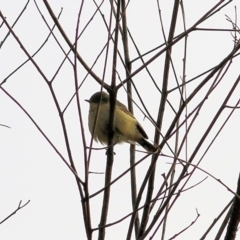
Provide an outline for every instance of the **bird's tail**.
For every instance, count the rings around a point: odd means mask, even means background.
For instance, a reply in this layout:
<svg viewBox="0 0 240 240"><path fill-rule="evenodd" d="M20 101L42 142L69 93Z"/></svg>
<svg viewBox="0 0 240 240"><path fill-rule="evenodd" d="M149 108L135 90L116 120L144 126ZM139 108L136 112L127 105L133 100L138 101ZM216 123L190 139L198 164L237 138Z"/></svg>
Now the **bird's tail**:
<svg viewBox="0 0 240 240"><path fill-rule="evenodd" d="M152 153L156 152L158 148L152 144L147 141L147 140L143 138L139 140L138 143L139 144L146 150L151 153Z"/></svg>

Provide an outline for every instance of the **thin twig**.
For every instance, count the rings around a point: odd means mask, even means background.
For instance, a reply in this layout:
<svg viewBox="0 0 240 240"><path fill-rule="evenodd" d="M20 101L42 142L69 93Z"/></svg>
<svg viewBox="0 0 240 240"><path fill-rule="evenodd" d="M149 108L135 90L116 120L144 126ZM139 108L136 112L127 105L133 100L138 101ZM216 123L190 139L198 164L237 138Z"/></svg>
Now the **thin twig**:
<svg viewBox="0 0 240 240"><path fill-rule="evenodd" d="M15 214L21 209L25 207L26 205L30 203L30 201L29 199L26 203L21 206L22 202L22 200L20 200L19 204L16 210L13 211L13 212L0 222L0 224L1 224L11 217Z"/></svg>

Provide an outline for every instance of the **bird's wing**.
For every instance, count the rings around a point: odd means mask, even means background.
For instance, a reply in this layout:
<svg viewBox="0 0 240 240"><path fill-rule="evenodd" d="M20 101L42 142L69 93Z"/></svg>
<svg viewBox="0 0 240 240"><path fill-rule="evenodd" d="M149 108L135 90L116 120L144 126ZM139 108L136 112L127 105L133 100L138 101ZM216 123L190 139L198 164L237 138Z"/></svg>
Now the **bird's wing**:
<svg viewBox="0 0 240 240"><path fill-rule="evenodd" d="M134 119L136 119L132 113L128 110L126 106L117 100L118 105L120 110L122 110L123 111Z"/></svg>
<svg viewBox="0 0 240 240"><path fill-rule="evenodd" d="M127 107L117 100L119 108L119 109L123 111L134 119L136 119L132 113L127 109ZM144 138L148 139L148 137L146 133L140 123L137 121L137 125L136 126L139 131Z"/></svg>

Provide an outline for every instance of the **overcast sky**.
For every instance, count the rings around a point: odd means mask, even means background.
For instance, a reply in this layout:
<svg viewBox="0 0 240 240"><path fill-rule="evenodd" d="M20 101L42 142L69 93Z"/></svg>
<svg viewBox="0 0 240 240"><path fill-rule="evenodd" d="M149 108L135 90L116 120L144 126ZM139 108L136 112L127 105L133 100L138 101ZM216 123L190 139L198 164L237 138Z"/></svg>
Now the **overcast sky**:
<svg viewBox="0 0 240 240"><path fill-rule="evenodd" d="M30 203L0 226L0 239L11 240L34 240L86 239L79 194L74 176L57 153L23 111L4 91L0 89L0 123L9 127L0 127L0 222L16 209L21 199L23 204L30 200ZM2 86L33 118L64 158L68 159L66 148L58 114L47 84L30 61L9 78ZM209 176L205 181L196 187L183 193L169 216L166 240L189 225L196 217L196 208L201 216L196 223L176 239L199 239L203 233L233 196L224 186ZM202 161L200 167L225 183L231 190L235 191L239 172L239 129L240 112L236 110ZM188 80L213 67L228 55L233 47L233 38L228 31L193 31L188 38L188 44L186 78ZM156 1L131 0L127 9L129 29L141 52L144 53L158 46L164 42L160 24ZM218 109L239 74L240 61L238 57L232 61L230 69L217 89L207 101L189 135L188 147L190 155ZM33 54L47 38L49 31L32 0L13 29L29 53ZM91 66L107 41L107 33L101 15L97 13L78 42L78 49L83 59ZM79 176L84 178L83 147L75 99L66 110L65 117L73 155ZM128 174L112 187L108 223L115 221L131 212L130 178ZM0 62L0 82L28 58L11 34L5 41L1 49ZM50 81L65 57L52 35L34 59ZM77 18L81 1L48 1L57 16L63 8L60 18L61 24L71 41L74 42ZM64 109L74 93L74 80L73 67L67 59L54 80L53 86L61 108ZM156 119L160 97L146 71L142 71L133 79L151 115ZM91 138L87 124L89 104L83 99L89 99L94 92L99 91L100 85L89 75L79 91L86 140L88 146ZM240 2L235 0L201 25L202 28L231 29L231 24L226 19L226 15L235 20L235 4L240 9ZM190 27L218 1L185 1L186 27ZM113 170L113 180L129 167L129 144L123 144L115 147L115 158ZM0 10L11 26L27 2L9 0L0 3ZM105 150L92 151L90 171L104 173L106 160ZM181 80L182 74L184 41L183 40L173 48L173 60L177 78ZM129 218L114 227L107 229L106 239L125 239L127 229L129 222ZM163 74L164 54L148 66L160 89ZM92 224L94 228L98 227L101 212L102 194L91 200ZM173 1L160 1L163 22L167 35L171 18ZM80 31L91 18L96 8L92 1L85 1L80 22ZM210 136L197 155L196 164L230 112L230 109L223 113ZM152 143L154 137L154 127L151 122L145 119L141 111L135 108L135 115L146 131ZM162 181L162 174L168 171L172 159L161 157L158 162L155 181ZM90 174L90 194L102 188L104 184L104 174L94 174ZM140 186L151 158L149 157L137 167L137 178ZM162 133L165 134L174 116L168 105L164 120ZM103 54L92 70L102 79L105 54ZM190 181L187 187L196 184L209 175L199 170ZM53 23L42 1L37 1L42 12L51 27ZM189 106L190 113L206 92L207 86ZM229 105L235 105L239 98L240 90L239 86L229 101ZM111 72L111 56L110 54L105 80L110 84ZM176 36L183 31L182 17L180 13L176 29ZM69 49L56 28L54 32L67 53ZM79 83L86 77L86 72L78 63ZM109 15L108 0L101 8L107 22ZM4 24L0 27L0 42L4 39L8 31ZM125 91L121 89L118 94L118 99L127 105ZM125 79L125 71L119 62L117 69L121 80ZM179 103L174 94L169 94L169 99L176 109ZM190 92L204 78L200 78L187 86ZM177 85L171 70L169 90ZM137 58L137 53L130 43L130 59ZM134 71L142 64L137 60L132 66ZM214 239L219 223L214 231L206 239ZM134 99L142 110L143 108L134 92ZM145 61L158 52L157 51L146 56ZM137 152L137 160L146 155ZM100 143L93 143L94 147L101 148ZM164 155L170 153L167 147L163 151ZM173 140L169 139L169 144L173 146ZM92 239L97 239L95 232ZM137 150L143 150L138 145ZM179 172L182 166L177 166ZM69 58L74 59L71 53ZM184 158L185 154L179 156ZM122 46L120 41L120 51Z"/></svg>

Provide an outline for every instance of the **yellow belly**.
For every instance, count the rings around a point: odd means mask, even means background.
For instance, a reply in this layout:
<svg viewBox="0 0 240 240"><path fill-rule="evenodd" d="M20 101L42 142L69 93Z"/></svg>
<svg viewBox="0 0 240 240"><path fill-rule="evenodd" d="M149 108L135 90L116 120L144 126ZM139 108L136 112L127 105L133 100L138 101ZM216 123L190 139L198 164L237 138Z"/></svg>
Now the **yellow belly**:
<svg viewBox="0 0 240 240"><path fill-rule="evenodd" d="M113 143L131 142L135 142L142 138L143 138L137 128L137 124L138 124L137 120L120 109L116 107L115 116L114 128L115 130L114 134ZM107 144L108 142L108 132L109 124L108 126L109 118L109 105L107 104L102 104L101 106L100 104L97 120L94 119L96 119L97 108L96 106L89 111L89 129L91 133L93 136L94 140L98 141L103 144ZM93 131L95 120L96 122L96 124L94 132L93 134Z"/></svg>

